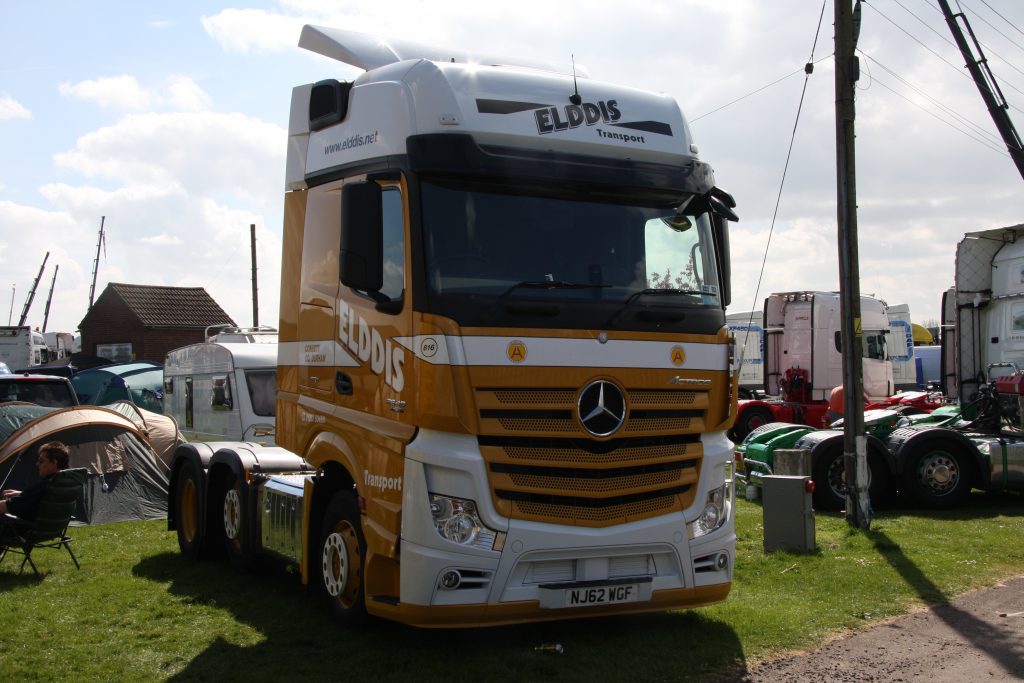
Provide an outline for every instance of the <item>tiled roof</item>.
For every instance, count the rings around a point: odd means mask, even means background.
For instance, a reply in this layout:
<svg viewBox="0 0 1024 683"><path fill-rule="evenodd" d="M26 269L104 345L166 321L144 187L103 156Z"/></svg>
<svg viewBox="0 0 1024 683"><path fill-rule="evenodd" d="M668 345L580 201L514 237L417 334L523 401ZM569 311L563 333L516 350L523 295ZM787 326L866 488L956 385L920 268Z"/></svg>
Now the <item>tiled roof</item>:
<svg viewBox="0 0 1024 683"><path fill-rule="evenodd" d="M235 323L202 287L178 287L137 285L118 283L110 283L101 297L111 291L123 300L127 306L139 319L145 327L163 327L204 328L211 325L227 324L234 325Z"/></svg>

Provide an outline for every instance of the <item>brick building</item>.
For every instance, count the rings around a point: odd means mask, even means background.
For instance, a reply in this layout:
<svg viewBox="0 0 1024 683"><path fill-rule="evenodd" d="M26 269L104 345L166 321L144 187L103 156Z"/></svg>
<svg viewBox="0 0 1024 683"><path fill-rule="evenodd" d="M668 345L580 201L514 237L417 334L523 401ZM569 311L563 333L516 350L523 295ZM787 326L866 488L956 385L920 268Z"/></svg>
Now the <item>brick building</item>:
<svg viewBox="0 0 1024 683"><path fill-rule="evenodd" d="M110 283L100 295L79 325L82 343L82 353L109 358L116 361L151 360L163 363L167 352L179 347L204 341L204 333L207 327L217 325L234 325L233 321L202 287L168 287Z"/></svg>

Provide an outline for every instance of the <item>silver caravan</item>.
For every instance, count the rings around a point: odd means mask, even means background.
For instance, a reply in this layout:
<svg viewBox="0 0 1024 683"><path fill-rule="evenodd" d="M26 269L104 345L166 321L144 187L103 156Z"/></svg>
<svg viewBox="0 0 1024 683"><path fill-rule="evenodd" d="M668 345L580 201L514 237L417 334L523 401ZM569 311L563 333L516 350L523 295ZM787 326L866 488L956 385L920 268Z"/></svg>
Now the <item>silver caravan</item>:
<svg viewBox="0 0 1024 683"><path fill-rule="evenodd" d="M190 440L210 441L233 440L256 442L266 445L274 445L277 349L277 343L262 343L209 341L179 348L167 353L164 366L164 414L172 416L179 424L183 435Z"/></svg>

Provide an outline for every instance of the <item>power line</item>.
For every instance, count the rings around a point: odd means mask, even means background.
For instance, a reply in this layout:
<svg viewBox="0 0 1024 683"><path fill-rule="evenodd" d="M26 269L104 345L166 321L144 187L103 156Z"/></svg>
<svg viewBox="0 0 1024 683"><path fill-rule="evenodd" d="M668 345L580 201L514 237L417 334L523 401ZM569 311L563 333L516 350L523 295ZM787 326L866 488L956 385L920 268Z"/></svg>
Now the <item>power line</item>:
<svg viewBox="0 0 1024 683"><path fill-rule="evenodd" d="M794 71L772 82L758 88L742 96L712 110L690 119L689 122L693 123L705 117L718 112L784 81L798 74L805 72L805 67ZM829 58L830 55L817 60L822 61Z"/></svg>
<svg viewBox="0 0 1024 683"><path fill-rule="evenodd" d="M959 0L957 0L957 3L960 7L962 12L965 7L969 10L979 19L990 27L997 33L1019 49L1024 50L1019 44L1001 31L982 15L969 6Z"/></svg>
<svg viewBox="0 0 1024 683"><path fill-rule="evenodd" d="M776 222L787 172L795 142L795 138L810 75L813 73L814 53L820 31L826 4L828 0L823 0L822 7L809 58L804 70L805 77L791 136L771 222L763 258L756 285L751 307L751 311L755 310L758 295L762 281L774 228ZM745 350L747 340L745 336L741 351ZM741 354L739 362L741 365L743 359ZM749 328L746 333L749 335Z"/></svg>
<svg viewBox="0 0 1024 683"><path fill-rule="evenodd" d="M984 0L980 0L986 7L1002 19L1009 25L1023 35L1024 35L1024 31L1023 31L1017 26L993 8Z"/></svg>
<svg viewBox="0 0 1024 683"><path fill-rule="evenodd" d="M962 68L955 65L897 23L874 5L870 4L869 6L879 15L910 38L939 59L959 74L973 83L973 79ZM1003 82L1005 85L1023 95L1024 92L1010 83ZM1018 111L1021 111L1018 107L1008 102L1008 106ZM915 16L920 22L920 18Z"/></svg>
<svg viewBox="0 0 1024 683"><path fill-rule="evenodd" d="M941 117L909 98L890 87L880 80L876 78L873 82L928 114L948 126L993 151L1004 156L1009 157L1008 152L991 144L987 141L974 135L967 131L955 125L948 120Z"/></svg>
<svg viewBox="0 0 1024 683"><path fill-rule="evenodd" d="M990 45L979 40L980 44L1009 68L1014 70L1024 75L1024 71L1008 59L992 49ZM913 16L927 28L938 35L950 45L956 47L949 37L941 33L929 25L923 20L900 3L899 0L892 0ZM1003 84L1019 93L1024 94L1024 91L1018 88L1008 81L1003 77ZM1010 42L1020 49L1024 50L1021 46L1016 43L1011 39L1000 32L990 23L986 21L986 23L999 33ZM936 7L931 4L930 0L922 0L933 10L941 16L941 11ZM983 17L971 8L971 12L978 18L985 21Z"/></svg>
<svg viewBox="0 0 1024 683"><path fill-rule="evenodd" d="M908 81L893 70L862 50L858 50L858 52L902 83L906 86L920 95L942 110L951 117L972 128L978 133L989 137L997 143L1003 142L998 136L988 130L983 126L973 122L966 118L950 107L944 104L921 88Z"/></svg>

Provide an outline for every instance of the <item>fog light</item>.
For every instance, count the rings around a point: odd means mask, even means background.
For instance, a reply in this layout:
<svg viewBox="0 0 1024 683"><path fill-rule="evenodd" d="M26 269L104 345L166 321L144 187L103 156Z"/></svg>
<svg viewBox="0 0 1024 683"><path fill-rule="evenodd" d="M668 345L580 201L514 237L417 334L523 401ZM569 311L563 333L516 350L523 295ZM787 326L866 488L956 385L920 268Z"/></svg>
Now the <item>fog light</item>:
<svg viewBox="0 0 1024 683"><path fill-rule="evenodd" d="M728 556L725 552L718 555L716 562L716 568L719 570L725 570L728 565Z"/></svg>
<svg viewBox="0 0 1024 683"><path fill-rule="evenodd" d="M461 582L461 576L459 572L455 570L447 570L441 575L440 582L441 587L447 590L457 589Z"/></svg>

